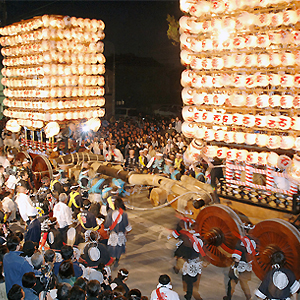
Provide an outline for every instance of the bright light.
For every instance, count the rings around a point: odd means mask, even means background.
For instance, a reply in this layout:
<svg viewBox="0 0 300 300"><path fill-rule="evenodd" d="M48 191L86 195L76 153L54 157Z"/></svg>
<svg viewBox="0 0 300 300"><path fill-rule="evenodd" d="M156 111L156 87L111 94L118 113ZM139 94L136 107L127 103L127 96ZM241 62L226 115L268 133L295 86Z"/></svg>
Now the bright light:
<svg viewBox="0 0 300 300"><path fill-rule="evenodd" d="M224 30L220 30L218 35L217 37L220 44L221 44L227 40L230 36L230 33L226 30L222 29Z"/></svg>
<svg viewBox="0 0 300 300"><path fill-rule="evenodd" d="M88 132L89 130L89 129L88 125L83 125L82 130L84 132Z"/></svg>

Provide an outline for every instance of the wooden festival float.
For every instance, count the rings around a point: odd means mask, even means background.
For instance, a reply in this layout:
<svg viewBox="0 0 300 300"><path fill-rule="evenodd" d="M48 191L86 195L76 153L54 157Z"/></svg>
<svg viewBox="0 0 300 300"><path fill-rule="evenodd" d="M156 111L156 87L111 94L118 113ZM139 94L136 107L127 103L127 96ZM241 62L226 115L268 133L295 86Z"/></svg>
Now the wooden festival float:
<svg viewBox="0 0 300 300"><path fill-rule="evenodd" d="M192 0L180 0L180 8L184 14L179 21L180 29L181 61L186 67L181 76L184 122L182 128L183 134L192 140L184 156L185 162L196 166L202 154L211 159L219 159L223 161L224 179L219 181L217 192L220 198L221 204L207 206L201 210L196 220L198 230L204 238L207 255L213 264L224 267L231 263L230 254L239 236L245 234L241 228L242 222L251 222L257 226L249 233L259 240L258 250L259 254L254 258L253 270L261 280L270 268L270 257L275 251L282 250L286 257L288 266L300 279L300 237L299 230L300 201L298 189L300 175L298 150L300 150L300 89L300 2L291 0L253 0L249 1L221 0L212 1Z"/></svg>
<svg viewBox="0 0 300 300"><path fill-rule="evenodd" d="M25 150L17 154L17 159L27 158L31 162L33 171L39 173L38 180L43 174L52 177L52 161L51 156L58 144L59 133L65 129L71 121L77 126L83 125L96 132L101 124L99 117L104 117L104 88L105 58L103 54L104 46L103 42L105 25L101 20L77 18L68 16L44 15L0 28L0 42L2 46L1 52L4 56L2 72L3 76L2 83L5 87L4 92L5 98L3 103L6 108L4 114L9 120L6 125L7 129L13 132L22 132L21 147Z"/></svg>

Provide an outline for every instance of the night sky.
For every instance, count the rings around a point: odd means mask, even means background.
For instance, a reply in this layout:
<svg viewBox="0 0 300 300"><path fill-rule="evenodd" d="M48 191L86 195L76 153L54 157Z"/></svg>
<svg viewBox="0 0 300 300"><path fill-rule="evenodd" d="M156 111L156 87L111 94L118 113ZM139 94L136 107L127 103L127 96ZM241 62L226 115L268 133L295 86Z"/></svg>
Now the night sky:
<svg viewBox="0 0 300 300"><path fill-rule="evenodd" d="M106 25L105 31L106 37L104 41L111 50L115 49L116 54L131 53L141 57L152 57L162 64L175 65L180 65L179 54L179 46L175 47L167 37L168 24L166 20L168 14L174 15L178 20L181 15L179 8L179 1L103 1L99 0L91 1L16 1L6 0L6 4L7 16L6 25L26 19L45 14L53 14L66 15L85 18L91 18L100 19L104 21Z"/></svg>

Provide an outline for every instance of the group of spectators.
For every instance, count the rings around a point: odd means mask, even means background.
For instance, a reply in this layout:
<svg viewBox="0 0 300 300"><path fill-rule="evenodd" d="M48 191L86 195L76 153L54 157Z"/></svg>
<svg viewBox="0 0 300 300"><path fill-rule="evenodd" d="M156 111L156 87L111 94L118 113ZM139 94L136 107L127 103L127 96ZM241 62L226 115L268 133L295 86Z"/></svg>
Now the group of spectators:
<svg viewBox="0 0 300 300"><path fill-rule="evenodd" d="M128 269L120 268L114 280L111 275L111 268L118 268L121 256L125 251L127 233L131 228L122 197L127 193L121 180L100 177L88 178L89 164L82 163L77 182L68 177L63 167L59 172L54 172L52 181L46 176L41 179L42 186L36 186L29 162L26 158L18 162L9 148L17 137L7 133L3 138L3 151L0 156L0 183L2 200L0 204L0 298L11 300L27 299L32 300L40 299L77 300L91 299L112 300L137 300L148 299L137 289L130 289L126 283L129 273ZM176 180L183 174L190 174L205 183L206 160L200 166L191 168L184 164L183 155L188 142L181 133L181 121L177 118L169 120L162 119L158 122L149 117L135 120L120 120L109 125L106 121L97 133L83 132L74 124L70 124L58 138L57 151L61 154L68 154L75 150L71 143L76 142L76 152L79 148L101 155L113 164L121 164L125 170L143 173L161 174ZM173 236L182 240L175 252L177 262L183 259L182 267L178 269L178 264L173 268L177 274L181 268L186 300L194 299L202 300L198 290L202 270L204 253L202 248L203 240L193 229L191 220L184 220L190 225L179 226L174 232ZM300 286L293 273L284 268L284 258L282 253L274 255L274 269L286 282L285 290L281 292L281 284L268 276L256 293L259 298L286 299L291 294L295 294ZM249 255L248 250L241 241L232 255L234 261L229 278L227 293L223 300L230 300L236 284L240 282L247 300L251 297L248 285L247 268ZM178 294L172 290L171 280L168 275L164 274L159 277L157 288L151 294L151 300L179 300ZM25 229L24 234L10 228L18 219ZM90 193L100 194L99 201L93 202L89 200ZM95 179L95 185L88 184ZM29 197L35 195L34 199Z"/></svg>

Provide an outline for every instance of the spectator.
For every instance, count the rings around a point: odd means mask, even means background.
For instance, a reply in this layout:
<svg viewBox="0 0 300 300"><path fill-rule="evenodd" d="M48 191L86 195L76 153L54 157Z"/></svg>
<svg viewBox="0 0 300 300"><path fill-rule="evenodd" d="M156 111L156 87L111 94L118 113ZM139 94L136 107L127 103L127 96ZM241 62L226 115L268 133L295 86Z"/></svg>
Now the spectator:
<svg viewBox="0 0 300 300"><path fill-rule="evenodd" d="M14 284L9 291L7 295L7 299L10 300L24 300L25 298L25 293L21 286L17 284Z"/></svg>
<svg viewBox="0 0 300 300"><path fill-rule="evenodd" d="M86 300L94 300L98 299L98 296L101 290L101 286L99 282L100 281L94 280L90 280L87 284L87 290L86 288L87 296Z"/></svg>
<svg viewBox="0 0 300 300"><path fill-rule="evenodd" d="M72 287L69 283L64 283L66 282L58 284L57 291L57 295L56 299L53 300L69 300L69 293Z"/></svg>
<svg viewBox="0 0 300 300"><path fill-rule="evenodd" d="M129 291L129 287L125 283L128 278L129 271L126 269L123 268L119 270L116 278L112 281L111 285L111 289L114 290L117 286L121 286L124 287L125 291L125 295L123 296L127 296L127 295Z"/></svg>
<svg viewBox="0 0 300 300"><path fill-rule="evenodd" d="M66 260L62 262L59 267L58 279L59 283L66 282L72 285L73 286L76 280L76 279L74 271L73 264L71 260Z"/></svg>
<svg viewBox="0 0 300 300"><path fill-rule="evenodd" d="M38 213L37 209L34 207L29 207L27 213L30 222L25 235L25 242L27 241L31 241L35 243L39 243L41 236L41 226L40 221L36 218Z"/></svg>
<svg viewBox="0 0 300 300"><path fill-rule="evenodd" d="M33 290L33 288L36 284L36 278L34 273L32 272L28 272L23 275L22 280L23 289L25 293L25 300L38 300L39 298L36 292L36 291Z"/></svg>
<svg viewBox="0 0 300 300"><path fill-rule="evenodd" d="M152 291L151 296L151 300L158 300L162 299L162 295L163 293L164 297L163 299L168 300L179 300L179 295L174 291L172 291L171 279L170 278L167 274L162 274L164 275L160 275L159 280L159 284L158 284L156 289Z"/></svg>
<svg viewBox="0 0 300 300"><path fill-rule="evenodd" d="M3 262L4 275L5 277L6 291L10 291L11 287L15 284L22 286L22 277L25 273L34 271L30 265L25 258L20 256L21 252L20 251L20 239L13 235L8 238L7 245L9 252L4 255Z"/></svg>
<svg viewBox="0 0 300 300"><path fill-rule="evenodd" d="M83 300L87 299L85 298L86 294L85 296L85 291L78 287L79 286L76 286L72 287L69 293L69 300Z"/></svg>

